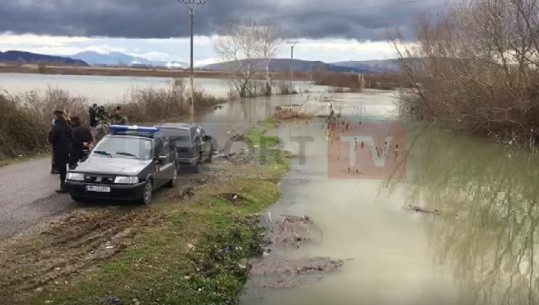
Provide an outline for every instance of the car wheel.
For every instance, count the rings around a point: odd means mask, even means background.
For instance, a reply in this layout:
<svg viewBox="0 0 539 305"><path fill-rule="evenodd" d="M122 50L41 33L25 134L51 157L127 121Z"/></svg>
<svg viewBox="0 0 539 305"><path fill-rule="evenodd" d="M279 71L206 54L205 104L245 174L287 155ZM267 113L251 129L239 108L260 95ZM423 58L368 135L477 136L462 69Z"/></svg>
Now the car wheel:
<svg viewBox="0 0 539 305"><path fill-rule="evenodd" d="M177 170L178 169L174 170L173 175L171 179L166 186L170 188L172 188L176 186L177 176Z"/></svg>
<svg viewBox="0 0 539 305"><path fill-rule="evenodd" d="M148 180L145 185L142 197L140 201L140 203L147 205L149 205L151 201L153 193L153 186L151 180Z"/></svg>

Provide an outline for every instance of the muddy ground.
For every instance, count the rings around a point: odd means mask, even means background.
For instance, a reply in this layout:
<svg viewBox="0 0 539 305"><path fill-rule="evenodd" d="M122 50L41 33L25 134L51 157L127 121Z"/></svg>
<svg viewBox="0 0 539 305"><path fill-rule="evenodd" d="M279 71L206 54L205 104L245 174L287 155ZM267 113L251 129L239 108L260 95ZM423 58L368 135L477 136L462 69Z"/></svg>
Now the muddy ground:
<svg viewBox="0 0 539 305"><path fill-rule="evenodd" d="M98 203L79 205L69 213L57 216L13 237L0 242L0 304L5 304L1 301L16 295L23 299L26 294L39 291L46 287L58 287L58 291L69 285L75 285L78 279L82 278L103 262L112 258L131 245L137 236L158 228L164 215L159 210L159 201L173 201L178 204L197 197L199 189L213 184L217 187L223 180L232 178L230 172L222 169L228 165L216 159L216 163L205 167L202 173L196 174L186 172L178 177L178 186L173 189L164 189L157 191L154 199L156 203L149 206L131 205L127 204L114 206Z"/></svg>
<svg viewBox="0 0 539 305"><path fill-rule="evenodd" d="M315 221L308 216L280 215L274 215L268 214L265 218L265 224L266 232L263 239L265 247L265 258L253 260L250 272L250 278L248 286L248 290L266 289L275 289L292 288L307 285L315 281L320 281L327 275L337 271L343 266L345 262L341 260L334 260L328 257L313 257L295 258L288 254L303 245L322 242L323 232L316 225Z"/></svg>

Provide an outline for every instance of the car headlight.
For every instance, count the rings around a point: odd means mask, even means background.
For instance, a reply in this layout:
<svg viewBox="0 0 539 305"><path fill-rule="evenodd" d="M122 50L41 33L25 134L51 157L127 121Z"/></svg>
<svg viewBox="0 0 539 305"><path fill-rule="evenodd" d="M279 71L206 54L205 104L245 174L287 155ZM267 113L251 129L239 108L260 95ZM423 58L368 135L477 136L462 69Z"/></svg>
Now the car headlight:
<svg viewBox="0 0 539 305"><path fill-rule="evenodd" d="M126 176L117 176L115 179L114 183L119 184L135 184L139 182L138 177Z"/></svg>
<svg viewBox="0 0 539 305"><path fill-rule="evenodd" d="M84 181L84 174L80 173L70 173L72 172L68 173L66 178L67 180L76 181Z"/></svg>

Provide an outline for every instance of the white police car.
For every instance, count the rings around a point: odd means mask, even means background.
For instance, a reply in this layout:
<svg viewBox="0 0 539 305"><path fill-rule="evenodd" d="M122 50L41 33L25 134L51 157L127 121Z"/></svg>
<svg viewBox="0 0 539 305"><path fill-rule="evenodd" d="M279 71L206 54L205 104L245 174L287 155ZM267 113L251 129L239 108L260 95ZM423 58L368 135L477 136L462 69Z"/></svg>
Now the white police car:
<svg viewBox="0 0 539 305"><path fill-rule="evenodd" d="M121 126L113 125L110 128L111 133L102 139L96 146L85 161L80 163L75 169L68 172L66 183L66 187L74 201L81 202L94 200L115 201L130 201L146 204L150 203L153 191L163 186L173 187L177 179L177 169L174 149L167 137L158 133L159 129L154 127Z"/></svg>

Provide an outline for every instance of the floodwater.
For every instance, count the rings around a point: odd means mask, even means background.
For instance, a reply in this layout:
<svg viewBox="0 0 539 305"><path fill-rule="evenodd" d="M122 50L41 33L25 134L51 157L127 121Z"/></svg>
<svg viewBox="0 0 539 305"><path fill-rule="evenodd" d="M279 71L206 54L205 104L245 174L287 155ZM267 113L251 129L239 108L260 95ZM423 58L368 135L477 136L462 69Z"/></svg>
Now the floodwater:
<svg viewBox="0 0 539 305"><path fill-rule="evenodd" d="M124 97L127 97L132 89L138 89L153 88L157 89L170 87L173 80L169 78L147 77L113 76L83 76L61 75L28 74L6 73L0 73L0 92L5 91L12 95L18 95L33 90L40 92L46 91L49 87L62 89L68 92L73 96L87 98L90 103L104 104L111 103L118 103L123 101ZM223 79L195 78L194 82L196 89L203 90L208 93L220 97L227 97L230 91L230 85L227 79ZM325 91L328 87L320 86L312 86L305 82L294 82L295 89L303 91L309 89L315 91ZM189 82L188 79L184 79L186 86Z"/></svg>
<svg viewBox="0 0 539 305"><path fill-rule="evenodd" d="M320 238L297 248L276 248L268 257L301 258L326 257L345 260L344 266L335 273L324 275L324 279L295 288L275 290L256 289L250 283L240 303L245 305L346 304L384 305L389 304L457 304L461 305L506 304L539 304L539 287L535 267L539 220L538 157L526 149L498 145L487 140L458 134L437 126L402 121L398 117L394 92L369 91L352 94L328 94L321 91L317 93L233 101L214 111L196 118L210 134L222 139L274 114L275 107L302 103L307 111L327 112L330 99L345 123L332 128L328 134L326 122L318 119L308 123L287 123L272 132L283 140L283 147L299 156L292 164L292 171L280 182L284 197L269 209L275 221L282 215L309 215L321 233ZM118 77L22 75L0 74L0 87L14 94L55 86L98 103L118 102L132 86L167 87L170 79ZM198 80L198 86L212 94L226 94L230 88L224 80ZM411 210L410 206L436 212L431 214Z"/></svg>
<svg viewBox="0 0 539 305"><path fill-rule="evenodd" d="M347 260L339 272L324 275L324 279L297 288L277 289L257 288L250 282L241 301L242 305L349 304L415 304L539 304L539 290L535 266L539 219L538 201L539 157L527 150L498 145L487 140L453 133L440 127L400 121L396 115L394 99L390 94L372 93L340 96L334 99L343 109L343 120L349 123L349 132L345 126L336 134L357 133L359 141L355 150L356 166L350 165L350 141L340 152L338 140L328 139L324 121L286 124L273 132L284 141L283 147L299 156L293 163L292 171L280 182L284 197L267 211L275 223L285 215L309 216L322 233L320 238L297 248L274 248L268 258L301 258L324 257ZM388 146L373 153L366 144L370 134L376 147ZM381 159L385 161L374 169L368 165ZM422 208L420 212L411 210L409 206ZM304 154L300 149L303 140Z"/></svg>

